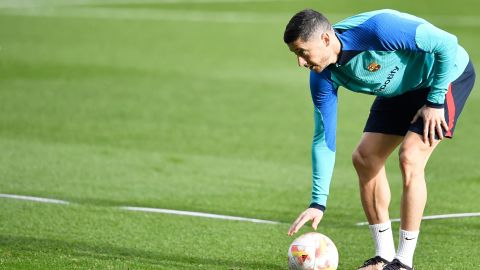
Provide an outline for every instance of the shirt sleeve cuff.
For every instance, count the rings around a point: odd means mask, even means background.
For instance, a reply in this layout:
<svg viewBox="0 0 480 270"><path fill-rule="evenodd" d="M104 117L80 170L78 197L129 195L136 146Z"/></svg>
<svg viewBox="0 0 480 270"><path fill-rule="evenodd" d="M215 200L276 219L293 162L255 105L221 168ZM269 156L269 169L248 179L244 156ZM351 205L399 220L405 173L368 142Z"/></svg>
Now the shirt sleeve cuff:
<svg viewBox="0 0 480 270"><path fill-rule="evenodd" d="M444 103L437 103L431 102L427 100L426 102L426 106L428 107L435 108L444 108Z"/></svg>
<svg viewBox="0 0 480 270"><path fill-rule="evenodd" d="M321 210L323 212L325 212L326 208L324 205L322 205L315 203L311 203L309 207L309 208L313 208Z"/></svg>

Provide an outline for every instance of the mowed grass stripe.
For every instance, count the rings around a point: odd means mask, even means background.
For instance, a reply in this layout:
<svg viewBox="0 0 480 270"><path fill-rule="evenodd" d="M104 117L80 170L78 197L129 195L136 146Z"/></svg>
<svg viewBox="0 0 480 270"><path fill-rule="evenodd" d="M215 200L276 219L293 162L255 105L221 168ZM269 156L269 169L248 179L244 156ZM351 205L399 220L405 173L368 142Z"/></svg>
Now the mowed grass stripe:
<svg viewBox="0 0 480 270"><path fill-rule="evenodd" d="M272 14L266 14L247 12L237 12L233 11L225 12L189 10L172 10L150 9L141 9L137 8L133 9L121 8L92 8L84 7L66 8L52 7L50 8L36 8L14 9L8 9L0 10L1 13L6 14L22 16L57 17L58 18L87 18L129 20L175 21L186 22L231 23L276 23L286 21L291 14L278 15Z"/></svg>
<svg viewBox="0 0 480 270"><path fill-rule="evenodd" d="M12 0L4 0L0 2L0 8L22 8L43 7L66 6L72 6L89 5L93 4L97 5L112 4L153 4L205 4L228 3L259 3L282 2L293 1L291 0L158 0L154 1L150 0L134 0L136 1L128 0L71 0L67 1L61 0L52 0L32 1L22 0L24 1Z"/></svg>
<svg viewBox="0 0 480 270"><path fill-rule="evenodd" d="M170 10L139 8L123 8L85 7L79 6L77 7L31 7L19 9L17 8L7 8L0 11L0 13L13 15L28 16L79 18L113 19L126 20L143 20L166 21L192 22L225 23L260 23L285 24L293 14L289 13L276 13L272 14L251 12L223 11L195 10ZM480 27L480 16L468 15L458 16L460 15L420 15L424 18L436 25L446 27ZM333 23L352 15L345 13L328 13L329 18Z"/></svg>
<svg viewBox="0 0 480 270"><path fill-rule="evenodd" d="M288 245L290 238L286 235L287 225L269 226L263 224L244 222L227 222L216 219L201 219L185 216L151 215L147 213L124 211L114 208L72 204L68 207L56 204L38 204L31 202L21 203L11 200L0 203L0 219L3 223L0 227L0 269L178 269L281 269L285 264ZM274 238L270 237L272 233L282 236Z"/></svg>

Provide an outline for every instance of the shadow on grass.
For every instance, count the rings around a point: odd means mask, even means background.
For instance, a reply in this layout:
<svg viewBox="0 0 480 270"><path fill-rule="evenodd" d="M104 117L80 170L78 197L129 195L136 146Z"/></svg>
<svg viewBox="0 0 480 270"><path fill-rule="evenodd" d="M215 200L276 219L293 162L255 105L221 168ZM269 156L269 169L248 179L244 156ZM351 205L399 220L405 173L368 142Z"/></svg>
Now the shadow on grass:
<svg viewBox="0 0 480 270"><path fill-rule="evenodd" d="M187 256L180 254L167 254L159 252L113 246L104 244L96 245L91 243L76 241L65 241L61 240L19 236L0 235L0 247L7 248L17 252L26 251L36 253L47 253L68 255L78 257L87 257L101 260L110 261L121 260L125 262L149 264L153 266L157 266L177 264L191 264L191 266L201 265L206 266L225 266L225 269L239 270L244 269L284 269L285 267L281 265L261 262L228 260L220 258L226 254L218 254L218 258L210 258Z"/></svg>

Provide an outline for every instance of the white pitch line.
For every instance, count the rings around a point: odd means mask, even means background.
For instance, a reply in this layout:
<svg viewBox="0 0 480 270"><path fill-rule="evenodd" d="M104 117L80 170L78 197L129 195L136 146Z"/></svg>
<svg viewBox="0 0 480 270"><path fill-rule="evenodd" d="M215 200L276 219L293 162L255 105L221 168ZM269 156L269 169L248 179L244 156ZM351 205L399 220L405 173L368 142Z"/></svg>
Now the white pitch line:
<svg viewBox="0 0 480 270"><path fill-rule="evenodd" d="M45 203L64 204L69 204L69 202L68 201L53 199L37 197L29 196L18 195L8 194L0 194L0 198L8 198L21 200L25 200L39 202Z"/></svg>
<svg viewBox="0 0 480 270"><path fill-rule="evenodd" d="M469 217L479 217L480 215L480 213L458 213L456 214L449 214L439 215L425 216L421 219L423 220L427 220L444 219L460 218ZM370 224L367 222L360 222L355 224L358 226L364 226ZM391 219L392 222L399 222L402 220L398 218L396 219Z"/></svg>
<svg viewBox="0 0 480 270"><path fill-rule="evenodd" d="M123 207L117 207L124 210L146 212L159 213L179 215L200 217L220 219L227 220L246 221L255 223L274 224L280 224L280 222L241 217L221 215L215 214L196 212L184 211L165 209L153 208L137 207L121 206ZM0 198L4 198L22 200L32 201L44 203L65 204L70 204L70 202L62 200L46 198L29 196L10 194L0 194Z"/></svg>
<svg viewBox="0 0 480 270"><path fill-rule="evenodd" d="M189 216L202 217L228 220L245 221L257 223L272 224L280 224L280 222L264 220L248 218L232 216L213 214L198 212L183 211L164 209L154 208L136 207L124 206L119 208L122 209L131 211L148 212L158 213L171 214Z"/></svg>

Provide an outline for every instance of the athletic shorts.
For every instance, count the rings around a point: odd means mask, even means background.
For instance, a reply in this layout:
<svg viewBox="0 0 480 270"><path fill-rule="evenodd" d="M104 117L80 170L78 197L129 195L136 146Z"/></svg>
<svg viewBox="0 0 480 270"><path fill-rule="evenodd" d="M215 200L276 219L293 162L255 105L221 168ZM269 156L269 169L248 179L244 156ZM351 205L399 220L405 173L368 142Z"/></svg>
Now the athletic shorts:
<svg viewBox="0 0 480 270"><path fill-rule="evenodd" d="M369 116L363 132L370 132L405 136L408 131L411 131L423 135L423 130L424 124L422 118L418 118L414 124L410 123L419 109L426 104L428 94L431 88L424 88L407 92L399 96L389 98L383 97L377 97L372 104ZM453 134L459 116L473 87L475 79L475 72L471 60L460 77L451 83L446 94L444 107L445 111L445 119L449 128L448 132L444 132L444 136L451 138Z"/></svg>

